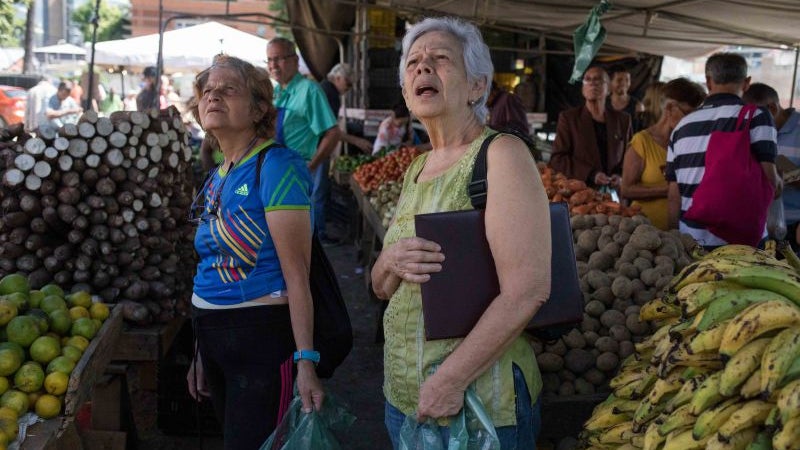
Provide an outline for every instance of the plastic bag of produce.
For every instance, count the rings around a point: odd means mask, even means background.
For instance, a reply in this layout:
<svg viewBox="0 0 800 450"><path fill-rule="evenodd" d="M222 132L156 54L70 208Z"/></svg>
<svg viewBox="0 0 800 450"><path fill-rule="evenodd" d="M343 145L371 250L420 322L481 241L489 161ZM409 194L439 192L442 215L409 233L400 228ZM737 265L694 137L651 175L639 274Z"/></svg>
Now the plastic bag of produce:
<svg viewBox="0 0 800 450"><path fill-rule="evenodd" d="M439 429L434 421L430 420L418 424L416 415L411 415L407 417L401 429L399 450L500 450L500 444L493 423L485 411L479 398L472 389L468 389L465 395L464 406L458 414L450 418L450 428L449 438L446 448Z"/></svg>
<svg viewBox="0 0 800 450"><path fill-rule="evenodd" d="M308 413L302 413L302 401L299 395L296 395L290 404L287 412L275 430L259 450L342 450L332 431L342 430L348 427L355 421L355 417L339 402L327 392L321 410Z"/></svg>

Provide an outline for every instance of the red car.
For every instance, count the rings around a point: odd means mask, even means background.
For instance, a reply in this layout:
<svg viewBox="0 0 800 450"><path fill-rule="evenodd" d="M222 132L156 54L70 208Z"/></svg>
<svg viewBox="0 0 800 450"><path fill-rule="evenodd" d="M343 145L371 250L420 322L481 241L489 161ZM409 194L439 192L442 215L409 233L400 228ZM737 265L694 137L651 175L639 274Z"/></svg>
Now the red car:
<svg viewBox="0 0 800 450"><path fill-rule="evenodd" d="M0 85L0 128L4 128L11 125L23 122L25 114L27 94L26 90L16 87Z"/></svg>

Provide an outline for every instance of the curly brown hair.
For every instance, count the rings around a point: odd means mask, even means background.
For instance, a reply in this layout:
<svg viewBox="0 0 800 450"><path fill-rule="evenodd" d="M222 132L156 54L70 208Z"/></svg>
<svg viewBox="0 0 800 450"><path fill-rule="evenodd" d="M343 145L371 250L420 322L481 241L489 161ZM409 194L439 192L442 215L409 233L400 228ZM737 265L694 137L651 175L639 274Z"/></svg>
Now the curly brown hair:
<svg viewBox="0 0 800 450"><path fill-rule="evenodd" d="M188 105L189 110L200 126L204 127L199 115L199 100L202 96L203 90L213 69L222 67L234 69L241 77L251 97L251 111L262 117L253 124L257 136L268 139L274 137L277 111L273 104L273 89L271 80L267 71L239 58L223 54L215 56L212 65L198 74L193 84L194 95ZM208 132L206 137L214 148L218 148L218 143L212 132Z"/></svg>

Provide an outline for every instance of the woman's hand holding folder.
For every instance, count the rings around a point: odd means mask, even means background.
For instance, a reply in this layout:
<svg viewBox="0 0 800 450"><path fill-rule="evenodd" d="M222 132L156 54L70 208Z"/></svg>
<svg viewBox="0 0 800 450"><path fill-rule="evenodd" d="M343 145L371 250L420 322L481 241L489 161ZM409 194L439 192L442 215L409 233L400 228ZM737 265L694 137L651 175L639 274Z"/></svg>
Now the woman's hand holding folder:
<svg viewBox="0 0 800 450"><path fill-rule="evenodd" d="M441 271L445 256L441 251L441 246L435 242L417 237L402 238L394 244L384 248L374 266L372 272L373 280L380 279L376 277L376 272L385 275L387 271L390 276L381 277L384 281L381 286L373 286L379 298L388 299L394 292L403 280L414 283L423 283L430 280L430 274Z"/></svg>

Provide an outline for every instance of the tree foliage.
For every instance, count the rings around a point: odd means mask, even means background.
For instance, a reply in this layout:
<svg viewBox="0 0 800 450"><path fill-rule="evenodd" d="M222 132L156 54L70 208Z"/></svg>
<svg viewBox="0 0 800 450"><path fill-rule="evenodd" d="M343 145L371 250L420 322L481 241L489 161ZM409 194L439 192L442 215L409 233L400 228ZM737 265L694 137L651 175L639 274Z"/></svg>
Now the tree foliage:
<svg viewBox="0 0 800 450"><path fill-rule="evenodd" d="M28 0L18 0L6 1L0 0L0 45L5 46L14 47L21 46L21 43L25 27L25 19L17 18L15 4L28 5Z"/></svg>
<svg viewBox="0 0 800 450"><path fill-rule="evenodd" d="M97 42L120 39L125 38L125 31L124 26L127 22L128 11L122 8L109 6L107 2L101 2L98 17ZM90 42L92 39L93 28L92 21L94 14L95 0L90 0L74 10L72 16L72 20L77 24L83 35L86 42Z"/></svg>
<svg viewBox="0 0 800 450"><path fill-rule="evenodd" d="M288 8L287 10L286 0L274 0L270 2L268 9L271 15L280 19L288 23L289 19ZM286 27L275 27L276 36L283 37L289 39L294 39L290 28Z"/></svg>

